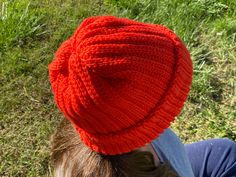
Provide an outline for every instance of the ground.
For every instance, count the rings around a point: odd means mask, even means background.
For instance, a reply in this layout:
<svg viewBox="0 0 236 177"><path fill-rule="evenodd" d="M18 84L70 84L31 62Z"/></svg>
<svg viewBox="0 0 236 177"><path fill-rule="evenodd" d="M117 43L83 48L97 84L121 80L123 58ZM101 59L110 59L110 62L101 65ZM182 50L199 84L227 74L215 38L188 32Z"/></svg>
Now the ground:
<svg viewBox="0 0 236 177"><path fill-rule="evenodd" d="M0 105L0 176L34 177L43 176L52 176L49 161L49 141L50 135L58 124L62 116L54 103L48 78L48 71L47 66L53 58L54 53L63 40L68 38L83 19L93 15L114 15L122 17L126 17L140 21L150 23L162 24L173 30L183 41L190 51L194 66L194 79L190 95L181 114L172 127L185 143L216 137L225 137L236 140L236 113L235 109L236 101L235 89L236 73L236 1L232 0L142 0L55 0L51 1L27 0L0 0Z"/></svg>

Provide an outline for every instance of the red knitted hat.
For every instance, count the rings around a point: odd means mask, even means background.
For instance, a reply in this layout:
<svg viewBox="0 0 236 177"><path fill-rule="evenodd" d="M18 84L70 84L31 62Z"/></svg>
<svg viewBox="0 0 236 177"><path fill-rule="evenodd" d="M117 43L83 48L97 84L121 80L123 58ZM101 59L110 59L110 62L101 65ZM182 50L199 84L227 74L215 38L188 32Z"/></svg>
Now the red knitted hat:
<svg viewBox="0 0 236 177"><path fill-rule="evenodd" d="M75 128L80 135L82 141L93 150L103 154L114 155L128 152L143 146L158 137L170 124L180 112L183 106L189 92L192 79L192 62L188 51L182 41L170 30L164 26L139 22L124 18L119 18L112 16L98 16L88 18L82 22L75 32L69 39L62 43L55 55L55 58L49 66L50 81L57 105L64 114L72 123Z"/></svg>

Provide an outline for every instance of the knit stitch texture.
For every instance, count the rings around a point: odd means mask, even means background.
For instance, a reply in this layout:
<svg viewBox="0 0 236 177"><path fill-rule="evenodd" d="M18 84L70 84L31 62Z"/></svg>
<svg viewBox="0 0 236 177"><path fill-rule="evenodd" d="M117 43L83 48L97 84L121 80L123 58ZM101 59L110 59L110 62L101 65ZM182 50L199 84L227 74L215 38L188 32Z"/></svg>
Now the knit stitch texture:
<svg viewBox="0 0 236 177"><path fill-rule="evenodd" d="M71 122L79 134L82 141L93 150L103 154L114 155L129 152L142 146L156 138L165 130L180 112L188 95L192 80L192 63L189 52L183 43L174 32L164 26L139 22L125 18L120 18L112 16L97 16L85 19L70 38L63 42L55 54L55 58L49 65L49 75L55 100L59 108Z"/></svg>

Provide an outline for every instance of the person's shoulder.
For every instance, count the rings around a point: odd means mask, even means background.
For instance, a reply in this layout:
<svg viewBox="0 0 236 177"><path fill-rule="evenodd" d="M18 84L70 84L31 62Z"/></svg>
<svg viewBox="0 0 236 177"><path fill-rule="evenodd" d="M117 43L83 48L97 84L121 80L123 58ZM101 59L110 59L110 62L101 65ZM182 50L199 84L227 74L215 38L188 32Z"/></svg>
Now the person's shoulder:
<svg viewBox="0 0 236 177"><path fill-rule="evenodd" d="M168 129L165 129L163 133L157 138L153 141L156 142L161 142L165 144L174 143L183 144L181 140L180 139L176 134L171 128L166 128Z"/></svg>
<svg viewBox="0 0 236 177"><path fill-rule="evenodd" d="M194 176L192 170L189 160L185 151L185 149L184 145L180 139L175 133L174 131L169 128L168 128L157 138L153 141L152 140L152 144L161 161L164 162L164 161L168 161L175 171L182 177L192 177Z"/></svg>

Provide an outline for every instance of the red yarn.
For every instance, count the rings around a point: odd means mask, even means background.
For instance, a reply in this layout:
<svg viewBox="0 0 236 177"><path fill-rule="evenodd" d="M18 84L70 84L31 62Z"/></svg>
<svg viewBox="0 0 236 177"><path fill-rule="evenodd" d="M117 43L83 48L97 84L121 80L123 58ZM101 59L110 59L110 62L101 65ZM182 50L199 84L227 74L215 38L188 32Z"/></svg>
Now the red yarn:
<svg viewBox="0 0 236 177"><path fill-rule="evenodd" d="M181 40L170 30L164 26L144 23L124 18L119 18L112 16L98 16L85 19L72 36L61 45L57 51L54 59L49 66L49 70L50 80L55 97L55 100L59 108L72 123L80 135L82 141L93 150L100 153L112 155L124 153L131 151L142 146L156 138L165 130L180 112L183 106L189 92L192 79L192 63L189 52Z"/></svg>

